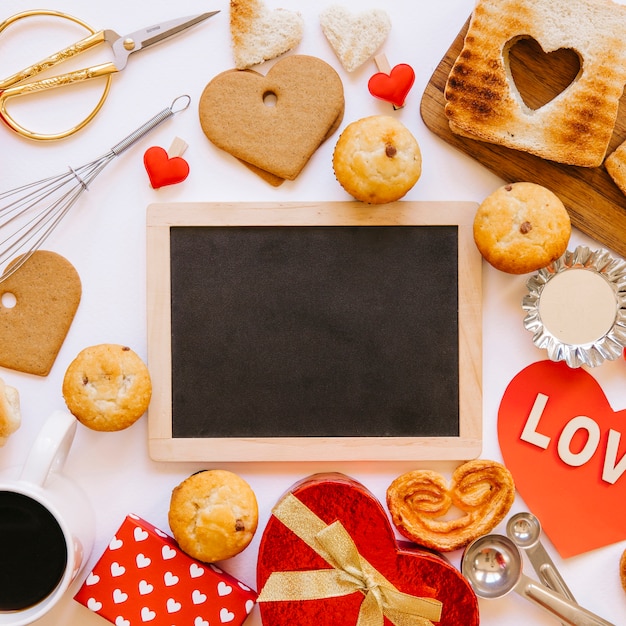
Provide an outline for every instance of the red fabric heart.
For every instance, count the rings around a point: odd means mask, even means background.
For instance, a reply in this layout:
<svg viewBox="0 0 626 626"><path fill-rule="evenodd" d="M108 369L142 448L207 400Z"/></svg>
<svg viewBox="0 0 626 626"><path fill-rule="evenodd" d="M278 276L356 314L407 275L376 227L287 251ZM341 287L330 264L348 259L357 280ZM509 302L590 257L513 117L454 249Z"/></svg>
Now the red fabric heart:
<svg viewBox="0 0 626 626"><path fill-rule="evenodd" d="M144 164L150 180L151 186L155 189L165 186L175 184L184 181L187 177L189 173L189 166L186 160L178 156L170 158L167 153L162 147L154 146L148 149L144 155Z"/></svg>
<svg viewBox="0 0 626 626"><path fill-rule="evenodd" d="M477 626L479 622L477 598L469 584L455 568L440 556L420 550L408 543L398 544L385 511L379 501L361 484L345 475L335 473L315 475L294 485L287 496L293 495L327 525L339 521L351 537L360 555L400 591L415 597L434 599L443 604L439 626ZM365 592L356 591L342 597L330 597L321 599L264 601L259 604L263 624L274 626L292 626L296 624L314 624L318 626L333 626L356 623ZM260 542L257 575L258 589L263 589L272 572L288 572L332 569L331 565L272 513ZM392 623L386 619L385 626Z"/></svg>
<svg viewBox="0 0 626 626"><path fill-rule="evenodd" d="M626 410L614 412L598 382L585 369L568 367L564 362L542 361L523 369L507 387L499 408L498 421L498 436L504 462L514 477L517 489L531 511L539 518L546 533L562 557L569 557L626 539L626 526L618 510L626 498L626 437Z"/></svg>
<svg viewBox="0 0 626 626"><path fill-rule="evenodd" d="M406 97L413 85L415 78L415 73L411 66L406 64L398 64L392 68L389 74L381 72L374 74L370 79L368 83L368 88L372 96L389 102L399 108L404 106Z"/></svg>

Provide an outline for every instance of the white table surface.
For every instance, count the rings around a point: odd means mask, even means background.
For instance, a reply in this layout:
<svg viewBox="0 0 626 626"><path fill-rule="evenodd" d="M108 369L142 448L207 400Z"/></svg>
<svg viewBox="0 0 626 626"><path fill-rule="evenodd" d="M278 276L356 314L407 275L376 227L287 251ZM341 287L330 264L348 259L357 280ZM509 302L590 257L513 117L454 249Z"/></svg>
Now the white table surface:
<svg viewBox="0 0 626 626"><path fill-rule="evenodd" d="M3 190L53 174L97 157L181 94L190 94L193 104L107 167L44 247L62 254L76 267L83 285L82 300L68 335L47 378L3 370L0 376L20 391L23 424L0 452L0 469L21 465L43 420L54 410L65 408L60 388L67 365L83 347L103 342L127 344L146 360L145 211L150 203L164 201L323 201L350 200L333 178L331 156L336 136L319 148L297 180L275 188L260 180L228 155L217 150L202 134L197 117L198 96L213 76L232 67L227 0L165 2L161 0L102 0L86 3L79 0L59 0L45 7L76 15L95 28L111 28L121 34L167 19L219 8L222 13L188 33L130 58L127 68L114 77L111 92L103 110L87 128L69 139L44 144L25 140L1 127L0 185ZM377 70L372 60L351 74L344 71L320 30L319 11L332 3L267 0L267 7L297 10L305 17L304 37L296 52L318 56L338 70L345 86L346 106L343 125L366 115L392 113L414 133L423 151L423 176L404 199L480 201L503 181L429 132L419 116L420 97L432 73L473 8L473 0L445 0L438 2L343 0L347 9L386 8L392 22L392 32L382 49L391 64L408 63L416 70L416 81L403 109L393 113L391 106L369 96L366 80ZM170 491L193 471L219 466L211 463L168 463L151 461L147 449L147 420L145 416L125 432L99 433L80 427L65 470L88 492L97 514L97 542L86 568L93 566L127 513L133 512L166 530ZM523 328L520 301L524 293L526 277L503 274L484 264L483 277L484 301L484 441L483 458L502 460L496 434L497 409L506 385L522 368L546 356L533 345L530 334ZM259 530L252 544L241 554L221 566L254 587L258 543L274 502L296 481L318 471L339 470L359 480L383 501L388 484L400 473L424 466L450 474L451 463L268 463L219 464L242 475L257 493L260 509ZM579 602L615 624L626 624L626 594L619 584L618 563L626 541L563 561L546 539L550 553ZM142 160L144 150L153 144L168 148L176 135L188 143L189 178L182 184L155 190L150 187ZM480 601L481 623L487 626L518 626L522 624L554 624L558 621L514 594L500 600ZM37 29L37 37L28 37L28 52L39 56L24 57L24 32L0 36L0 71L3 76L57 48L57 30ZM84 572L56 608L40 622L43 626L97 626L106 622L71 599L84 577ZM626 362L619 360L593 370L615 410L626 406ZM35 7L21 0L2 0L0 18ZM599 245L575 230L571 244ZM51 109L26 111L34 119L54 115ZM76 92L76 107L83 106L92 92ZM257 607L246 621L247 626L261 625ZM518 496L511 512L527 509ZM623 515L623 503L616 502L616 515ZM451 561L458 566L460 553L452 553ZM265 73L271 62L256 68Z"/></svg>

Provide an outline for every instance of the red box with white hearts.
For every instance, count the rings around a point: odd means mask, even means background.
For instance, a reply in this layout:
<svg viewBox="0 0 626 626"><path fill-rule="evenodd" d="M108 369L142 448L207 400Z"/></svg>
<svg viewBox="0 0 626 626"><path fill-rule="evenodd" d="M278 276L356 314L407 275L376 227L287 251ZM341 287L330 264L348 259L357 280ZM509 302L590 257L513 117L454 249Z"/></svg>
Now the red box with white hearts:
<svg viewBox="0 0 626 626"><path fill-rule="evenodd" d="M101 557L85 580L74 599L117 626L215 626L219 625L240 626L253 608L257 595L255 591L215 565L202 563L182 552L173 538L141 518L131 514L127 516Z"/></svg>

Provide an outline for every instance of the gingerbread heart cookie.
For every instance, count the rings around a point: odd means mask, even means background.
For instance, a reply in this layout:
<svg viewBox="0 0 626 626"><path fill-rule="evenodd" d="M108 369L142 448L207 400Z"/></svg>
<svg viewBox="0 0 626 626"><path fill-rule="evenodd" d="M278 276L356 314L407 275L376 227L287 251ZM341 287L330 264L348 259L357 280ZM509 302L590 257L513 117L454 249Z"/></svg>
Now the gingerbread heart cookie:
<svg viewBox="0 0 626 626"><path fill-rule="evenodd" d="M443 552L453 551L463 547L475 538L489 533L506 515L514 502L515 488L512 476L506 467L494 461L484 460L475 460L464 463L455 469L450 485L441 474L428 470L418 470L406 473L395 479L388 488L386 499L393 523L401 534L422 546ZM446 517L453 505L464 514L451 520Z"/></svg>
<svg viewBox="0 0 626 626"><path fill-rule="evenodd" d="M228 70L219 74L205 87L199 102L200 124L207 138L218 147L263 173L278 179L294 180L322 142L339 126L344 114L344 96L342 83L337 73L330 65L315 57L303 55L291 55L277 62L265 76L253 70Z"/></svg>
<svg viewBox="0 0 626 626"><path fill-rule="evenodd" d="M49 373L70 327L82 295L81 281L74 267L63 257L53 252L40 250L35 252L15 273L0 282L0 297L2 301L0 308L0 366L27 373L45 376ZM8 265L8 270L19 258ZM10 299L12 306L4 304Z"/></svg>

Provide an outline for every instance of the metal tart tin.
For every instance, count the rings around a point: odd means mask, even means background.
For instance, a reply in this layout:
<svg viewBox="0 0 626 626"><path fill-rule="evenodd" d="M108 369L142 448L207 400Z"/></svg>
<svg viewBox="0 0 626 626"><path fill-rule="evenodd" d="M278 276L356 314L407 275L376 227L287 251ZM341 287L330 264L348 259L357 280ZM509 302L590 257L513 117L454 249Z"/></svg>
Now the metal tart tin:
<svg viewBox="0 0 626 626"><path fill-rule="evenodd" d="M524 327L533 334L533 342L538 348L546 350L550 359L554 361L564 361L573 368L585 365L592 367L600 365L606 360L614 360L623 355L626 344L626 261L611 256L609 252L603 249L593 250L585 246L579 246L573 251L567 251L558 259L528 279L526 285L529 293L523 297L522 307L526 312Z"/></svg>

